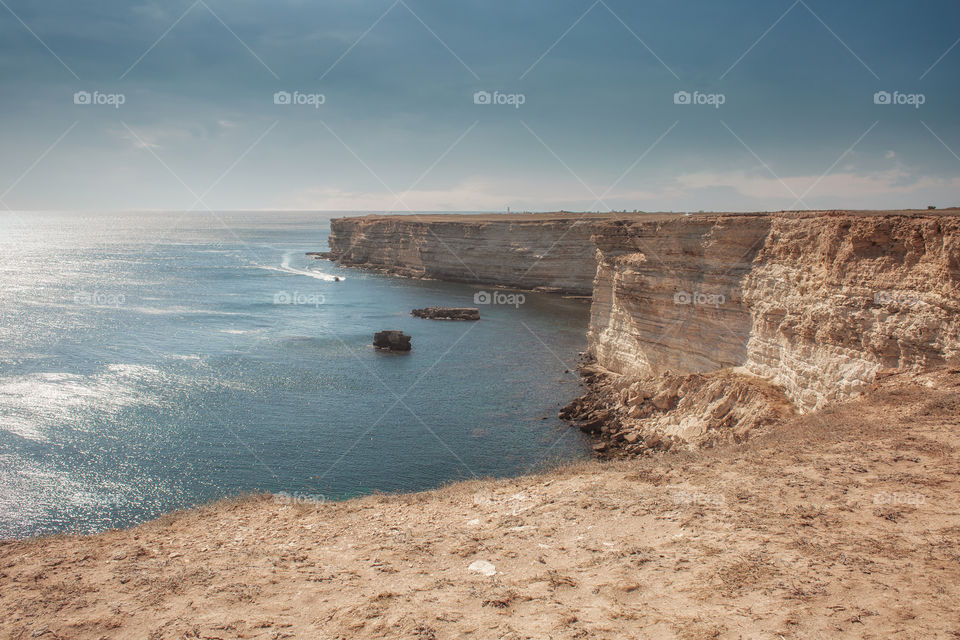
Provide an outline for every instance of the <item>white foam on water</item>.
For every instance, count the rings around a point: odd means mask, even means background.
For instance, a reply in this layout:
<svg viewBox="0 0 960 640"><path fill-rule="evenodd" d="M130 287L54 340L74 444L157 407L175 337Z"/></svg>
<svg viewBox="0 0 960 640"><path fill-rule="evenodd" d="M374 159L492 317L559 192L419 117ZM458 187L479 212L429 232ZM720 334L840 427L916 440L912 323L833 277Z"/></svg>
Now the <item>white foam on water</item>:
<svg viewBox="0 0 960 640"><path fill-rule="evenodd" d="M238 312L222 311L210 309L195 308L172 305L174 306L156 307L134 306L121 306L122 310L149 315L202 315L225 316L241 316L245 314Z"/></svg>
<svg viewBox="0 0 960 640"><path fill-rule="evenodd" d="M342 276L336 276L317 271L302 269L298 269L291 266L290 262L293 251L284 253L281 263L279 267L263 265L260 265L260 268L268 270L286 273L293 275L299 275L325 281L332 282L338 277L341 281L346 279Z"/></svg>

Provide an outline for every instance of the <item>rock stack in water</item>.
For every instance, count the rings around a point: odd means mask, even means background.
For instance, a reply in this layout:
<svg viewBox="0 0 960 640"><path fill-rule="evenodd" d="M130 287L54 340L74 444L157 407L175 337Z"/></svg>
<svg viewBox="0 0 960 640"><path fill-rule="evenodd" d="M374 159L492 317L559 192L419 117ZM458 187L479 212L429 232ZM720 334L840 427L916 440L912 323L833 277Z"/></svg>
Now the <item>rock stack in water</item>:
<svg viewBox="0 0 960 640"><path fill-rule="evenodd" d="M480 319L479 308L448 308L435 306L421 309L412 309L411 314L416 317L428 319L449 320L460 320L475 321Z"/></svg>
<svg viewBox="0 0 960 640"><path fill-rule="evenodd" d="M406 352L411 350L411 337L398 330L388 330L375 333L373 343L374 347L384 350Z"/></svg>

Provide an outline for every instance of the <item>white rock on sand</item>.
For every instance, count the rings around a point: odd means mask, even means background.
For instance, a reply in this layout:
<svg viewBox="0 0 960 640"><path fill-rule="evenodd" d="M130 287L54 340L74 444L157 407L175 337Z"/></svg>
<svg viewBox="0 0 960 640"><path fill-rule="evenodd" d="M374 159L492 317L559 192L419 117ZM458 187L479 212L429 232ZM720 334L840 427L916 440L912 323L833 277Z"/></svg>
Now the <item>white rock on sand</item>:
<svg viewBox="0 0 960 640"><path fill-rule="evenodd" d="M496 574L496 567L488 561L482 560L477 560L469 565L468 569L473 572L479 573L486 576L492 576Z"/></svg>

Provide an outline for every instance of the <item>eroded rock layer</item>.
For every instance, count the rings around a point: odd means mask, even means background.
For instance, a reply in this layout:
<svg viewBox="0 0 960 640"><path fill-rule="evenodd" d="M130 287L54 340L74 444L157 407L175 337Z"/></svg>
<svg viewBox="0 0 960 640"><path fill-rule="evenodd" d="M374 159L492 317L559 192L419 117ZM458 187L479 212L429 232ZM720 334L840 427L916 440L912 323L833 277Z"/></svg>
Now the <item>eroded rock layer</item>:
<svg viewBox="0 0 960 640"><path fill-rule="evenodd" d="M960 362L960 218L952 214L826 212L684 217L654 222L630 221L605 224L594 236L599 256L589 339L590 350L600 367L636 380L671 373L696 373L735 367L779 385L801 410L812 410L850 396L873 381L879 369L917 369Z"/></svg>
<svg viewBox="0 0 960 640"><path fill-rule="evenodd" d="M330 246L332 259L346 266L358 266L403 276L427 278L528 289L540 289L579 295L590 295L596 270L595 249L591 241L592 229L598 218L570 214L490 216L450 215L372 216L333 219L331 223Z"/></svg>

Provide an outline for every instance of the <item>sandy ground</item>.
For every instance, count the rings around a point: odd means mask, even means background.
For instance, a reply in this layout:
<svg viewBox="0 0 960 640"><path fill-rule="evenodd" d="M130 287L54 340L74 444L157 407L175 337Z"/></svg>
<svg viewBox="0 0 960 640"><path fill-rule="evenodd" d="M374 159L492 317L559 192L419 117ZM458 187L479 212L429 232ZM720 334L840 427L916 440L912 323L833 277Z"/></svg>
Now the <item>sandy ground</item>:
<svg viewBox="0 0 960 640"><path fill-rule="evenodd" d="M826 413L792 419L747 442L694 453L669 453L607 463L593 462L518 479L468 482L421 494L370 497L342 503L289 505L267 496L231 501L168 516L137 528L98 535L0 543L0 636L15 638L404 638L424 640L454 638L960 638L960 370L888 377L868 395Z"/></svg>

